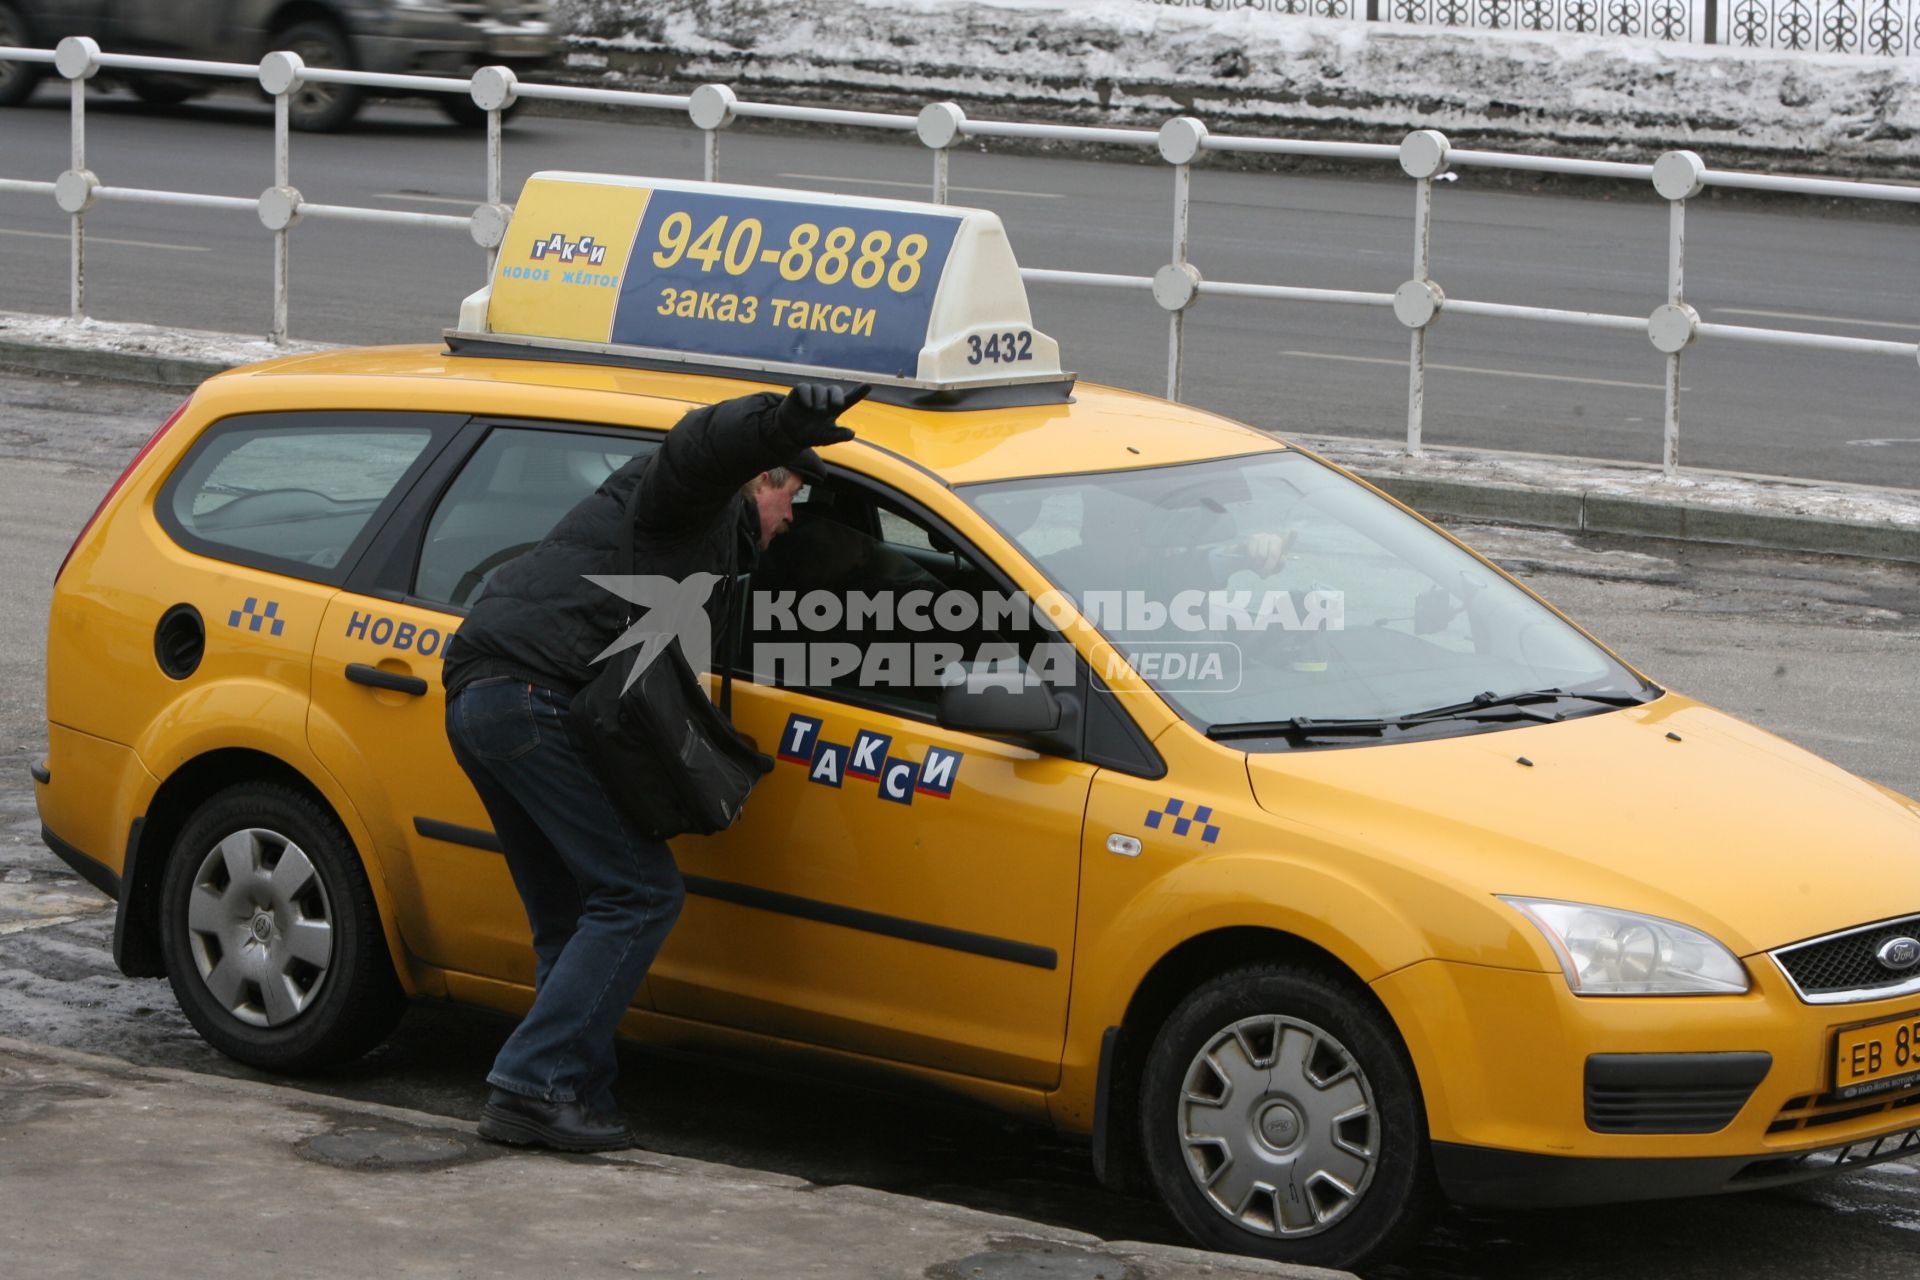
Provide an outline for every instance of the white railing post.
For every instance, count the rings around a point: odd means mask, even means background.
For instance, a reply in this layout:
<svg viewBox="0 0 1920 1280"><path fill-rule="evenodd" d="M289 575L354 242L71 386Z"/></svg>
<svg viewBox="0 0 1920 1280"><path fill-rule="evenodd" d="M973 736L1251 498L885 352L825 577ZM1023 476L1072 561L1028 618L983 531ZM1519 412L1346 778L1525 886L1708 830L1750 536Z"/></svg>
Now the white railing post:
<svg viewBox="0 0 1920 1280"><path fill-rule="evenodd" d="M503 162L502 115L517 99L518 77L510 67L491 66L478 69L473 73L470 92L475 103L487 112L486 205L492 208L502 208ZM492 280L497 264L499 240L487 246L477 233L475 239L487 248L487 280Z"/></svg>
<svg viewBox="0 0 1920 1280"><path fill-rule="evenodd" d="M66 37L56 46L56 70L70 81L70 168L56 180L56 203L71 216L70 255L70 317L77 321L86 316L84 212L92 205L99 181L86 167L85 125L85 82L99 72L100 47L88 37Z"/></svg>
<svg viewBox="0 0 1920 1280"><path fill-rule="evenodd" d="M1414 276L1395 291L1394 308L1399 321L1411 330L1408 384L1408 410L1405 451L1410 458L1423 455L1426 332L1446 302L1444 292L1430 278L1433 180L1449 166L1450 143L1439 131L1423 130L1410 134L1400 146L1400 167L1416 182Z"/></svg>
<svg viewBox="0 0 1920 1280"><path fill-rule="evenodd" d="M1681 353L1695 338L1700 318L1684 299L1685 202L1703 189L1704 161L1690 150L1664 153L1654 164L1652 178L1656 191L1670 202L1668 257L1668 302L1654 312L1649 322L1649 339L1667 358L1662 450L1662 470L1669 479L1679 471L1679 450Z"/></svg>
<svg viewBox="0 0 1920 1280"><path fill-rule="evenodd" d="M299 219L300 194L290 182L290 98L301 86L305 63L295 52L274 51L262 57L259 72L261 87L273 97L275 126L273 184L260 196L259 215L262 223L274 236L274 276L272 314L269 337L274 345L283 346L288 341L290 285L290 229Z"/></svg>
<svg viewBox="0 0 1920 1280"><path fill-rule="evenodd" d="M730 125L735 117L734 108L737 98L733 91L725 85L709 84L697 87L690 96L687 110L692 123L704 132L704 181L715 182L719 181L718 132Z"/></svg>
<svg viewBox="0 0 1920 1280"><path fill-rule="evenodd" d="M927 104L920 112L916 124L916 133L920 141L934 153L934 172L932 188L932 203L944 205L948 202L949 155L951 147L963 136L966 120L963 110L951 101Z"/></svg>
<svg viewBox="0 0 1920 1280"><path fill-rule="evenodd" d="M1156 143L1161 157L1174 168L1174 199L1171 261L1156 274L1154 286L1155 301L1170 312L1167 363L1167 399L1176 401L1180 399L1184 353L1184 320L1186 312L1198 298L1202 282L1200 272L1188 262L1190 243L1191 165L1203 155L1208 133L1207 125L1192 117L1178 117L1163 124Z"/></svg>

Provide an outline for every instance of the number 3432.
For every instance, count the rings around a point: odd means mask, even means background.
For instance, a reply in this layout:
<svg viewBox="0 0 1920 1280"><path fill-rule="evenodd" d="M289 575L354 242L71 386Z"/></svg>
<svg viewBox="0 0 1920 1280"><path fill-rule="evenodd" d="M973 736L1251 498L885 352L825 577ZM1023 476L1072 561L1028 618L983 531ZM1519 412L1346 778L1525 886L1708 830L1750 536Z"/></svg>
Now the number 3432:
<svg viewBox="0 0 1920 1280"><path fill-rule="evenodd" d="M1024 330L998 333L985 336L969 335L967 340L969 345L968 363L975 366L984 363L1007 363L1032 360L1033 333Z"/></svg>

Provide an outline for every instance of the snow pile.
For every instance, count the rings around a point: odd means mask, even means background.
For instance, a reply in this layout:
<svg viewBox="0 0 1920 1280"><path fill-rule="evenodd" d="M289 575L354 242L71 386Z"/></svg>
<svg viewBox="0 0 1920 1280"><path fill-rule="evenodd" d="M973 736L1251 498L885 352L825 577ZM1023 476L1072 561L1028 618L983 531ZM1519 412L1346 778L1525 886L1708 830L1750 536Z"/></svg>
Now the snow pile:
<svg viewBox="0 0 1920 1280"><path fill-rule="evenodd" d="M1920 165L1920 59L1779 53L1561 33L1463 32L1099 0L560 0L561 19L571 25L569 69L575 77L616 87L677 88L722 81L762 99L882 105L896 111L951 98L981 117L1154 125L1175 114L1195 114L1221 130L1394 141L1412 128L1438 128L1467 144L1643 157L1674 146L1692 146L1722 165L1764 157L1850 172Z"/></svg>
<svg viewBox="0 0 1920 1280"><path fill-rule="evenodd" d="M289 355L332 350L332 344L295 340L278 347L266 339L145 324L69 318L0 311L0 352L11 349L99 353L148 362L177 361L192 365L231 367Z"/></svg>

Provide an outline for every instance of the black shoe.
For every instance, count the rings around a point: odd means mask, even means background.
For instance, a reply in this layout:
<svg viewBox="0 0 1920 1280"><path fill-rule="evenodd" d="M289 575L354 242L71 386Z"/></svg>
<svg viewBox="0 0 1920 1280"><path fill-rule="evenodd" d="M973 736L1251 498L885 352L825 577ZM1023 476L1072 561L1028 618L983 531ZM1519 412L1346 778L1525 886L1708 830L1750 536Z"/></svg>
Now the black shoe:
<svg viewBox="0 0 1920 1280"><path fill-rule="evenodd" d="M571 1152L593 1152L627 1149L633 1145L633 1134L618 1116L595 1116L580 1102L547 1102L495 1088L491 1093L477 1130L483 1139L514 1145L530 1145Z"/></svg>

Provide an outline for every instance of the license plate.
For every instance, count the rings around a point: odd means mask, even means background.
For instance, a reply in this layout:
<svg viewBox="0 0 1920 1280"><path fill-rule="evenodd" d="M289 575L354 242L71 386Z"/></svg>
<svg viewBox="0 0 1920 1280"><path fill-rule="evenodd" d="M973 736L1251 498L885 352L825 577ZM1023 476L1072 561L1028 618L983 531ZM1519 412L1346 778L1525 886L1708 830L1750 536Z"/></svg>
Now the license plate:
<svg viewBox="0 0 1920 1280"><path fill-rule="evenodd" d="M1838 1033L1835 1048L1834 1097L1840 1101L1892 1091L1920 1081L1920 1010L1866 1025L1845 1029Z"/></svg>

